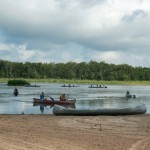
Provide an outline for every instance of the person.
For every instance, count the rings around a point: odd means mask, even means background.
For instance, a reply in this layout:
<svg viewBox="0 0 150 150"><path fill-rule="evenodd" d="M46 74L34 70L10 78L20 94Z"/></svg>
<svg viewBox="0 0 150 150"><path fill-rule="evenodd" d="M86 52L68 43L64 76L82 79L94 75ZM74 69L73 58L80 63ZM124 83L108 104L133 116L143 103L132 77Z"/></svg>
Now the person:
<svg viewBox="0 0 150 150"><path fill-rule="evenodd" d="M127 99L132 98L132 94L129 94L131 93L127 90L125 98L126 96Z"/></svg>
<svg viewBox="0 0 150 150"><path fill-rule="evenodd" d="M40 99L43 100L44 100L45 94L44 96L44 92L42 92L40 96Z"/></svg>
<svg viewBox="0 0 150 150"><path fill-rule="evenodd" d="M136 95L133 95L133 98L136 98Z"/></svg>
<svg viewBox="0 0 150 150"><path fill-rule="evenodd" d="M17 96L18 96L19 92L17 88L15 88L14 91L14 95Z"/></svg>
<svg viewBox="0 0 150 150"><path fill-rule="evenodd" d="M66 101L67 100L65 94L62 94L60 97L60 101Z"/></svg>

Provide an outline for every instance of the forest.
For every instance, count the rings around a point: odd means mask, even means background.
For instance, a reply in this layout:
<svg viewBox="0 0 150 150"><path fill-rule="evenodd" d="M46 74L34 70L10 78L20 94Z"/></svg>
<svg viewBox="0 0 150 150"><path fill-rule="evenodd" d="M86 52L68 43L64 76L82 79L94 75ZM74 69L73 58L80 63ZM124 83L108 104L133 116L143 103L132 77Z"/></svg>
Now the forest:
<svg viewBox="0 0 150 150"><path fill-rule="evenodd" d="M143 67L139 66L140 67L134 67L130 65L126 64L121 64L117 65L113 64L109 64L103 61L101 62L92 61L88 62L82 62L78 63L74 62L60 63L52 63L54 62L48 63L40 63L42 62L37 63L25 62L26 63L20 62L12 62L4 60L0 60L0 78L23 78L44 79L48 78L65 79L78 79L82 80L86 79L93 80L97 80L114 81L112 80L121 81L132 81L136 80L141 81L149 81L150 79L150 68Z"/></svg>

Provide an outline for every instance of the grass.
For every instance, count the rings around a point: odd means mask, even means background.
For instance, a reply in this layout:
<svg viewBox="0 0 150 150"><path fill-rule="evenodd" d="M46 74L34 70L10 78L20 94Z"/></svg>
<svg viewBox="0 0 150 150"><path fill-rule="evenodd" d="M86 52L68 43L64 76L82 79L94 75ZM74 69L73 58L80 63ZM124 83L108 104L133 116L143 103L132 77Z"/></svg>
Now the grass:
<svg viewBox="0 0 150 150"><path fill-rule="evenodd" d="M68 83L73 84L103 84L107 85L105 84L116 85L150 85L150 81L107 81L99 80L101 81L93 80L83 80L69 79L71 80L65 79L50 79L52 78L46 79L30 79L20 78L16 78L14 79L21 80L25 80L30 83L37 83L41 82L50 83L55 83L70 84ZM12 80L15 78L0 78L0 82L8 82L8 80Z"/></svg>

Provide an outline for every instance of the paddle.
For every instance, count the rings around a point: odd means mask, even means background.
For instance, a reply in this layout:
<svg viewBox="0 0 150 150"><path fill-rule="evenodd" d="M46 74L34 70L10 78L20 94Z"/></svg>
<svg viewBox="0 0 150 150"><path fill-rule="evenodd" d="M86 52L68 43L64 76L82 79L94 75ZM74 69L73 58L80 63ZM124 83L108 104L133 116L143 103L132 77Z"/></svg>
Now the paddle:
<svg viewBox="0 0 150 150"><path fill-rule="evenodd" d="M51 105L50 108L51 109L54 105Z"/></svg>
<svg viewBox="0 0 150 150"><path fill-rule="evenodd" d="M50 97L50 99L54 101L54 98L53 98L49 96L46 97Z"/></svg>
<svg viewBox="0 0 150 150"><path fill-rule="evenodd" d="M50 97L53 101L54 101L54 98Z"/></svg>

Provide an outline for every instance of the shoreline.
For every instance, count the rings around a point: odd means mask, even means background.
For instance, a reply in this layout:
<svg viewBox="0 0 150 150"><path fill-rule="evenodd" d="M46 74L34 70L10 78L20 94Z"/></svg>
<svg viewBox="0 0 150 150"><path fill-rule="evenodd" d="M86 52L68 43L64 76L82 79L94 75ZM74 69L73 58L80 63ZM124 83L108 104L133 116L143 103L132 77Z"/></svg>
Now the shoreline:
<svg viewBox="0 0 150 150"><path fill-rule="evenodd" d="M118 81L112 80L114 81L97 80L92 80L84 79L86 80L72 79L54 79L50 78L44 79L34 79L18 78L0 78L0 83L5 83L9 81L10 80L18 79L19 80L26 80L27 82L34 83L53 83L68 84L94 84L98 85L96 84L116 85L134 86L150 86L150 81L133 81L135 80L131 81Z"/></svg>
<svg viewBox="0 0 150 150"><path fill-rule="evenodd" d="M117 116L57 116L46 114L42 114L38 115L34 114L30 115L19 115L9 114L0 114L0 150L9 150L13 149L18 150L22 149L27 150L29 149L34 150L49 150L47 149L56 150L64 150L68 149L73 150L101 150L99 149L106 150L149 150L150 144L150 115L148 114L139 115Z"/></svg>

